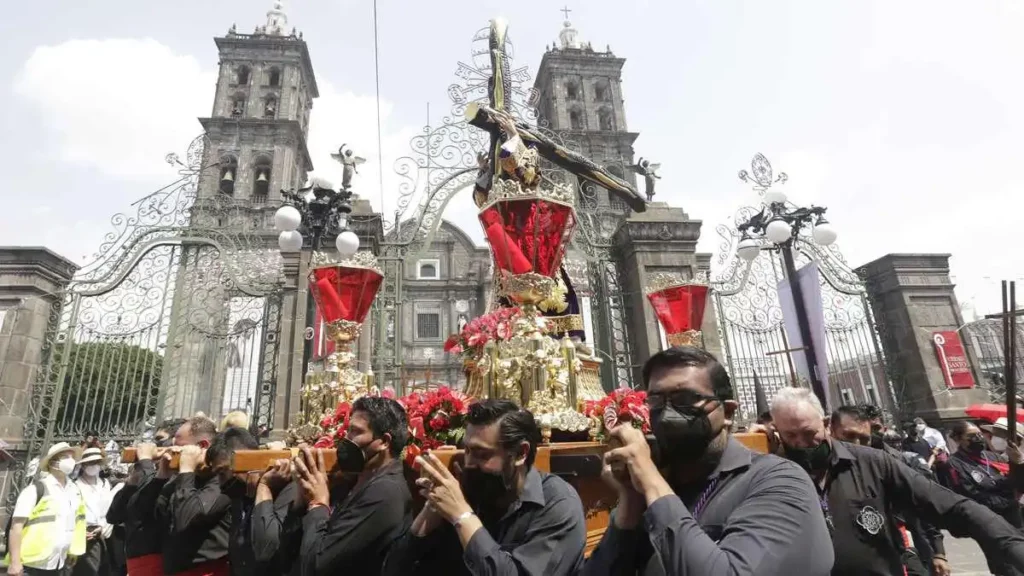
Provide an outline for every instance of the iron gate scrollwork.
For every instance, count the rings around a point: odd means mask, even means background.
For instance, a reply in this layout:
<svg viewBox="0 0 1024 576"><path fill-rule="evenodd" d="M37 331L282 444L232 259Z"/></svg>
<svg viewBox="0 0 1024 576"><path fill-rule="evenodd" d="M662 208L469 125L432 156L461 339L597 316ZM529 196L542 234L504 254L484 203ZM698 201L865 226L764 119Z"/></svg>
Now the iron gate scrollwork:
<svg viewBox="0 0 1024 576"><path fill-rule="evenodd" d="M95 433L103 440L130 441L163 417L190 416L199 410L215 417L232 409L248 410L256 426L268 426L273 418L283 282L280 257L259 233L266 220L262 213L275 209L226 196L196 198L198 178L211 167L205 154L205 136L200 136L189 146L185 162L172 153L167 162L180 167L180 180L136 202L134 214L113 216L114 232L108 233L92 261L79 270L52 309L48 334L44 347L44 366L33 388L26 434L29 456L38 455L55 441L79 442L85 433Z"/></svg>
<svg viewBox="0 0 1024 576"><path fill-rule="evenodd" d="M785 267L777 249L765 240L758 256L748 263L738 256L737 249L743 236L736 227L760 211L761 207L745 206L736 211L732 222L719 225L716 230L721 238L713 281L713 300L725 357L744 416L750 419L756 416L755 377L770 399L779 388L799 383L790 355L777 286L785 277ZM849 266L835 244L825 247L801 236L795 243L794 257L798 268L814 260L819 266L827 352L830 396L835 405L871 403L890 413L898 412L898 408L864 283ZM763 155L757 154L752 163L752 175L742 170L740 178L751 183L760 196L777 180L785 182L785 173L773 177L771 165Z"/></svg>

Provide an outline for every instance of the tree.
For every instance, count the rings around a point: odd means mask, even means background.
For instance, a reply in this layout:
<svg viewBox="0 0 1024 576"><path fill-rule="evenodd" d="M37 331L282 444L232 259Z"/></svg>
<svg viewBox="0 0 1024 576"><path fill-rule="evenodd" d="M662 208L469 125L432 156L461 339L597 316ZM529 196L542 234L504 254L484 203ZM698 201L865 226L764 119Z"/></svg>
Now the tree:
<svg viewBox="0 0 1024 576"><path fill-rule="evenodd" d="M154 415L152 411L159 393L163 357L149 349L126 343L105 341L76 343L68 349L64 344L56 346L52 359L55 377L63 368L65 348L69 350L61 398L57 399L57 428L68 433L88 430L105 431L134 429Z"/></svg>

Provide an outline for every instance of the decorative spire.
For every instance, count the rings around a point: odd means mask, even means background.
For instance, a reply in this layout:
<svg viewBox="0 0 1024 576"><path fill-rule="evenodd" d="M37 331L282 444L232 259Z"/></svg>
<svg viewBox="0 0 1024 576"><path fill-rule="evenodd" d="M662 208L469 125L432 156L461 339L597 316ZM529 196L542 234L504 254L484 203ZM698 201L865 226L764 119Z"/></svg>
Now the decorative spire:
<svg viewBox="0 0 1024 576"><path fill-rule="evenodd" d="M578 35L577 30L573 28L569 18L569 14L572 10L567 7L565 7L559 11L563 12L565 18L562 29L559 34L560 46L563 49L579 49L581 46L578 40Z"/></svg>
<svg viewBox="0 0 1024 576"><path fill-rule="evenodd" d="M283 9L283 5L281 0L275 0L272 9L267 12L267 23L265 27L264 33L268 35L277 36L282 36L286 35L285 29L287 25L287 16Z"/></svg>

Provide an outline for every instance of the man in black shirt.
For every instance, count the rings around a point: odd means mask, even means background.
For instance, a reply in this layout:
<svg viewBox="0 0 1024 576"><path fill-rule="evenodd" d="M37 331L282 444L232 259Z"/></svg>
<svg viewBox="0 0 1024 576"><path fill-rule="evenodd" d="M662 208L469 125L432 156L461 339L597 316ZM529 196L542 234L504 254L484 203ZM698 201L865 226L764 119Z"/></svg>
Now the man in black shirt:
<svg viewBox="0 0 1024 576"><path fill-rule="evenodd" d="M784 452L808 472L824 498L826 516L834 528L835 565L832 574L836 576L889 576L903 573L901 553L891 529L890 515L900 510L915 510L921 519L951 531L956 536L969 536L975 539L988 554L996 554L1013 566L1024 566L1024 536L993 512L940 486L881 451L832 439L825 425L825 414L814 393L802 388L783 388L772 402L773 425L779 434Z"/></svg>
<svg viewBox="0 0 1024 576"><path fill-rule="evenodd" d="M465 467L453 475L434 454L418 457L423 476L416 481L428 503L413 522L411 529L395 546L388 558L384 573L390 576L432 575L559 576L575 575L582 565L586 534L582 504L577 493L564 480L536 469L533 465L541 434L533 415L509 401L491 399L477 402L469 406L465 442Z"/></svg>
<svg viewBox="0 0 1024 576"><path fill-rule="evenodd" d="M244 517L251 505L246 499L244 482L234 477L232 467L234 451L258 449L258 442L246 429L230 427L215 436L208 449L204 450L195 445L182 448L179 461L179 473L168 485L172 487L167 507L170 524L170 531L164 550L164 566L166 574L211 575L218 576L229 573L237 575L257 575L261 572L253 560L251 547L246 536Z"/></svg>
<svg viewBox="0 0 1024 576"><path fill-rule="evenodd" d="M308 447L302 447L300 456L292 460L297 473L300 498L306 509L302 522L301 555L301 575L306 576L327 576L341 573L375 575L380 573L382 564L391 545L408 525L412 515L412 500L400 457L408 437L408 421L404 408L394 399L367 396L357 400L353 405L345 437L337 444L337 467L355 477L355 483L338 505L332 508L328 474L321 451L315 455Z"/></svg>
<svg viewBox="0 0 1024 576"><path fill-rule="evenodd" d="M642 575L699 576L796 576L821 576L829 574L833 564L833 553L825 520L811 482L799 467L774 455L756 455L728 435L737 405L727 371L713 356L698 348L682 347L662 351L650 358L642 369L657 454L654 458L643 434L629 423L613 428L611 445L622 445L606 453L604 479L618 492L618 506L599 546L586 564L584 576Z"/></svg>
<svg viewBox="0 0 1024 576"><path fill-rule="evenodd" d="M292 481L293 469L290 460L279 460L271 465L263 474L256 489L255 504L252 512L251 529L251 540L256 561L269 563L275 566L276 573L282 575L300 576L301 572L300 554L302 534L302 520L305 510L305 505L299 492L299 484Z"/></svg>
<svg viewBox="0 0 1024 576"><path fill-rule="evenodd" d="M937 576L949 576L951 570L945 556L944 539L940 530L929 523L921 521L913 510L901 510L891 518L893 534L897 536L897 545L903 549L903 562L908 576L931 576L933 572ZM841 406L834 411L831 417L830 432L834 439L863 446L870 445L874 447L871 417L873 413L869 406ZM890 455L905 463L899 451ZM885 446L883 437L882 450L888 452L889 448Z"/></svg>
<svg viewBox="0 0 1024 576"><path fill-rule="evenodd" d="M907 452L912 452L918 455L927 462L932 460L934 456L933 447L922 437L917 425L913 422L907 422L903 424L903 429L906 436L903 442L903 450Z"/></svg>
<svg viewBox="0 0 1024 576"><path fill-rule="evenodd" d="M170 445L177 430L185 422L184 418L164 421L154 433L154 443L140 443L136 448L137 460L124 487L114 495L107 513L107 522L114 525L123 524L125 528L125 554L127 558L128 571L134 576L152 576L162 573L160 552L163 527L155 521L152 506L147 509L139 506L130 506L131 502L141 487L154 479L157 471L154 462L157 447L166 447Z"/></svg>

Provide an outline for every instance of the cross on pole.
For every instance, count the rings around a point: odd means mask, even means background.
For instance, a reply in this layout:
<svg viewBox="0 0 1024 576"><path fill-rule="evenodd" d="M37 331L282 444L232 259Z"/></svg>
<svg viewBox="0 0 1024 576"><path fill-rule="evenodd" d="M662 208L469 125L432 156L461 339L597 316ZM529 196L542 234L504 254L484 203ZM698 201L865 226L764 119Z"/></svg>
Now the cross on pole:
<svg viewBox="0 0 1024 576"><path fill-rule="evenodd" d="M571 9L570 9L566 6L561 9L561 10L564 14L566 20L570 19L569 18L569 12L571 12Z"/></svg>

